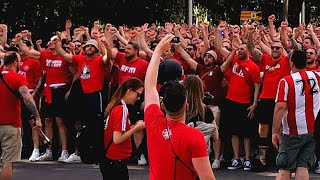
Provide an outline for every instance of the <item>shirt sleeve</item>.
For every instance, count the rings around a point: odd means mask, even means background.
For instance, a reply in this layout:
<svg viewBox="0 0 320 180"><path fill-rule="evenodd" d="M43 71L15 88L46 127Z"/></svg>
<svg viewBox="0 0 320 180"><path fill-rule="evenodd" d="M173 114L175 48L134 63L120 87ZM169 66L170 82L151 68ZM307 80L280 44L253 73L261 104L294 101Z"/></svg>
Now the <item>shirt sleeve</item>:
<svg viewBox="0 0 320 180"><path fill-rule="evenodd" d="M261 80L260 75L260 71L259 67L255 64L253 62L252 73L251 74L253 82L255 83L259 83Z"/></svg>
<svg viewBox="0 0 320 180"><path fill-rule="evenodd" d="M275 102L285 102L287 101L288 89L288 85L286 81L284 80L286 79L281 79L278 84L278 87L276 97Z"/></svg>
<svg viewBox="0 0 320 180"><path fill-rule="evenodd" d="M194 128L193 128L193 132L191 132L189 133L193 135L191 136L190 137L190 141L191 157L194 158L204 157L208 156L208 151L207 151L205 139L203 134L198 129Z"/></svg>
<svg viewBox="0 0 320 180"><path fill-rule="evenodd" d="M72 58L72 64L76 66L78 66L79 59L83 56L81 55L73 55Z"/></svg>
<svg viewBox="0 0 320 180"><path fill-rule="evenodd" d="M146 109L146 110L144 114L144 118L146 125L146 127L150 126L155 123L155 122L159 117L164 118L165 118L164 114L161 110L159 106L155 104L153 104L149 105Z"/></svg>
<svg viewBox="0 0 320 180"><path fill-rule="evenodd" d="M126 131L126 126L128 119L128 112L125 112L123 106L121 105L117 106L112 110L112 117L114 122L113 125L113 131L117 131L122 132Z"/></svg>
<svg viewBox="0 0 320 180"><path fill-rule="evenodd" d="M116 62L117 62L118 65L120 65L120 60L125 57L125 54L121 52L117 52L116 56L114 60Z"/></svg>

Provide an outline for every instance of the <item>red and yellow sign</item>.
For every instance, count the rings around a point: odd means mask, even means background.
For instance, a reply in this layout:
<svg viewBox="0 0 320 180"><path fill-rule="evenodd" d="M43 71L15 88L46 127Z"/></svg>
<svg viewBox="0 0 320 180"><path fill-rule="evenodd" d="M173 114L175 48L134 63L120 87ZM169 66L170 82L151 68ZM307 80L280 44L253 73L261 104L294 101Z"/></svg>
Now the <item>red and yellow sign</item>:
<svg viewBox="0 0 320 180"><path fill-rule="evenodd" d="M240 21L241 20L262 20L262 11L241 11Z"/></svg>

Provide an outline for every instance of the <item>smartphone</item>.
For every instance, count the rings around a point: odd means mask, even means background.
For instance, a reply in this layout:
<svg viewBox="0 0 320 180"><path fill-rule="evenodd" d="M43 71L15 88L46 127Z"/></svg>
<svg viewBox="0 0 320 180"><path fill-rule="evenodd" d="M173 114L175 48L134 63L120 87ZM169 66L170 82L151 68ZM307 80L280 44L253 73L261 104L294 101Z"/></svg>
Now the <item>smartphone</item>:
<svg viewBox="0 0 320 180"><path fill-rule="evenodd" d="M225 34L224 31L221 31L221 34L224 38Z"/></svg>
<svg viewBox="0 0 320 180"><path fill-rule="evenodd" d="M180 38L178 37L174 37L171 41L171 43L179 43L180 42Z"/></svg>

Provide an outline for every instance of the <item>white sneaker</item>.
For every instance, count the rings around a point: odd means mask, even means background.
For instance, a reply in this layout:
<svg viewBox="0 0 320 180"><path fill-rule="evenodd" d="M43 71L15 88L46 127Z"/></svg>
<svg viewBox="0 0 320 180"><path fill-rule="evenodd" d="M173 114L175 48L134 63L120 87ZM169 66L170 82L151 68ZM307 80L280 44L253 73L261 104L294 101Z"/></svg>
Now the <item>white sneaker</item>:
<svg viewBox="0 0 320 180"><path fill-rule="evenodd" d="M147 162L144 155L142 153L140 157L138 160L138 164L139 166L143 166L147 164Z"/></svg>
<svg viewBox="0 0 320 180"><path fill-rule="evenodd" d="M318 161L317 166L315 170L315 173L320 174L320 161Z"/></svg>
<svg viewBox="0 0 320 180"><path fill-rule="evenodd" d="M212 169L219 169L220 168L220 164L219 160L214 160L214 162L212 164Z"/></svg>
<svg viewBox="0 0 320 180"><path fill-rule="evenodd" d="M52 153L47 153L47 152L43 154L36 159L36 161L52 161L53 160Z"/></svg>
<svg viewBox="0 0 320 180"><path fill-rule="evenodd" d="M60 157L58 158L58 162L63 162L69 158L69 154L67 153L62 153Z"/></svg>
<svg viewBox="0 0 320 180"><path fill-rule="evenodd" d="M72 154L65 160L62 162L69 163L76 163L81 162L81 160L80 156L79 156L74 153Z"/></svg>
<svg viewBox="0 0 320 180"><path fill-rule="evenodd" d="M32 154L29 159L30 162L33 162L37 160L40 156L39 149L38 151L34 150L33 150Z"/></svg>

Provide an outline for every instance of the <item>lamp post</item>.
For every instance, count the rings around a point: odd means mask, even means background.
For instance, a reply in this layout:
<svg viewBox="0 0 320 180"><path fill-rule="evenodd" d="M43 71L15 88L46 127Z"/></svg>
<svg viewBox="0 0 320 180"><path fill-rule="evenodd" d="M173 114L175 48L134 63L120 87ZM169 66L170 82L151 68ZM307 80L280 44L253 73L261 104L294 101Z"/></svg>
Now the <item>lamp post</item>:
<svg viewBox="0 0 320 180"><path fill-rule="evenodd" d="M192 16L193 8L193 1L192 0L188 0L188 22L189 26L192 25L192 18L193 14Z"/></svg>

